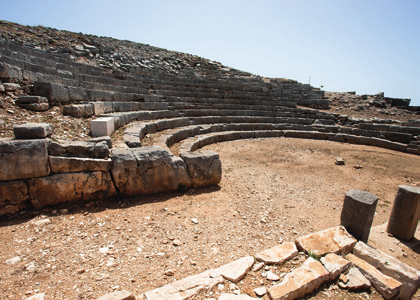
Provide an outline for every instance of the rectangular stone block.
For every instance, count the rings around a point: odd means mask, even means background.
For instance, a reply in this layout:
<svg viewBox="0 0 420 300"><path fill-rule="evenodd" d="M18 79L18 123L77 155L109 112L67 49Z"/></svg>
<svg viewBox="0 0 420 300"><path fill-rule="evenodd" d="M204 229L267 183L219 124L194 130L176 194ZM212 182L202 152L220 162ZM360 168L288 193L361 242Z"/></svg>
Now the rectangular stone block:
<svg viewBox="0 0 420 300"><path fill-rule="evenodd" d="M105 118L100 118L92 120L91 123L91 134L94 136L110 136L114 131L115 130L114 119L113 117L103 117Z"/></svg>
<svg viewBox="0 0 420 300"><path fill-rule="evenodd" d="M17 179L31 178L45 176L49 175L50 171L48 160L47 146L47 142L44 138L43 140L15 140L0 142L0 181L9 181Z"/></svg>
<svg viewBox="0 0 420 300"><path fill-rule="evenodd" d="M40 208L49 205L60 203L99 198L110 196L116 194L116 191L109 172L87 172L83 173L75 173L57 174L45 177L32 179L28 182L32 205L36 208Z"/></svg>
<svg viewBox="0 0 420 300"><path fill-rule="evenodd" d="M221 162L218 154L214 152L210 151L199 151L201 152L188 153L184 153L180 155L187 165L192 183L194 187L206 186L210 185L217 184L221 181L222 173Z"/></svg>
<svg viewBox="0 0 420 300"><path fill-rule="evenodd" d="M402 283L402 287L398 298L404 300L410 300L420 286L420 273L419 271L388 255L379 250L359 241L353 249L353 254L373 266L384 274Z"/></svg>
<svg viewBox="0 0 420 300"><path fill-rule="evenodd" d="M335 280L338 276L346 270L347 270L351 263L347 260L333 253L330 253L320 259L321 262L329 273L329 280L331 281Z"/></svg>
<svg viewBox="0 0 420 300"><path fill-rule="evenodd" d="M310 293L321 286L325 282L329 280L329 273L318 260L317 261L310 257L305 262L302 266L294 270L290 273L288 273L280 284L272 286L268 291L268 292L272 300L285 299L296 299Z"/></svg>
<svg viewBox="0 0 420 300"><path fill-rule="evenodd" d="M310 252L314 254L319 256L323 256L329 253L334 253L344 255L350 253L357 241L354 237L349 234L343 226L339 226L321 231L314 233L308 235L297 239L296 244L299 250L308 253Z"/></svg>
<svg viewBox="0 0 420 300"><path fill-rule="evenodd" d="M53 131L53 127L51 124L41 123L25 123L27 124L16 125L13 127L13 131L16 138L17 139L32 139L45 138L51 136L51 135Z"/></svg>
<svg viewBox="0 0 420 300"><path fill-rule="evenodd" d="M398 281L382 273L373 266L368 263L364 260L359 258L352 254L348 254L345 258L353 263L361 272L372 284L379 293L386 299L390 299L394 297L399 293L402 286L401 282Z"/></svg>
<svg viewBox="0 0 420 300"><path fill-rule="evenodd" d="M347 191L345 195L343 207L341 215L341 225L343 225L349 233L353 235L356 239L361 240L367 243L369 235L378 200L378 197L371 193L353 189L354 190Z"/></svg>
<svg viewBox="0 0 420 300"><path fill-rule="evenodd" d="M267 264L281 264L290 259L298 255L298 251L294 242L286 242L279 245L269 249L258 252L255 256L256 261L261 261Z"/></svg>

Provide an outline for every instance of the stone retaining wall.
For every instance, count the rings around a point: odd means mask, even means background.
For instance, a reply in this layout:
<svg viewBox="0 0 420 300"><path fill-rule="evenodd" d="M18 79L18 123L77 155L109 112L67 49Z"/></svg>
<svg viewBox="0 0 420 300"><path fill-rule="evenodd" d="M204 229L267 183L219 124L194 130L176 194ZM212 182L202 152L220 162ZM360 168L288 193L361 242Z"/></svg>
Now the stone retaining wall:
<svg viewBox="0 0 420 300"><path fill-rule="evenodd" d="M112 149L111 138L100 138L85 142L64 142L60 143L45 139L27 139L0 141L0 214L15 213L24 209L38 208L59 203L105 198L118 194L127 195L141 195L173 190L193 186L205 186L219 183L221 179L221 163L217 153L209 152L195 152L192 157L179 158L160 147L144 147L136 149Z"/></svg>

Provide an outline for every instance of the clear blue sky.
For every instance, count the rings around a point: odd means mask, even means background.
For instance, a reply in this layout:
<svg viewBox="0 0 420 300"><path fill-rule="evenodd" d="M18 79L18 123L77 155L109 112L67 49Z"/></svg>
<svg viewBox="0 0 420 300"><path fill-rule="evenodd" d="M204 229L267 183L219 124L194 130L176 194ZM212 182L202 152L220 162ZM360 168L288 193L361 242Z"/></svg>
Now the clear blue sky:
<svg viewBox="0 0 420 300"><path fill-rule="evenodd" d="M383 90L388 97L412 98L411 105L420 105L420 0L286 0L243 0L239 1L223 0L156 0L144 1L74 0L70 1L0 0L0 19L11 21L27 25L40 25L66 30L124 39L196 55L220 62L228 66L268 77L285 77L307 84L311 76L311 84L317 87L324 86L324 90L335 91L355 91L359 94L374 94Z"/></svg>

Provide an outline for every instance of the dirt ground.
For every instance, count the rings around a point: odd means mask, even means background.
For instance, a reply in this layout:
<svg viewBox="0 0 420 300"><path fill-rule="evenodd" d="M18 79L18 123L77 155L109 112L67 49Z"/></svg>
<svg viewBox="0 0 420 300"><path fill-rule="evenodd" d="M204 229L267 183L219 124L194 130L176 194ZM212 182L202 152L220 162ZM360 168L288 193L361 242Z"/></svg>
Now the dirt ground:
<svg viewBox="0 0 420 300"><path fill-rule="evenodd" d="M222 160L223 178L218 186L190 190L185 193L177 192L93 202L82 205L63 205L0 219L0 234L3 245L0 249L0 299L23 299L37 293L46 292L46 299L93 299L116 290L128 290L138 295L149 290L230 262L237 259L277 245L282 241L294 241L297 237L338 225L345 192L355 188L378 195L379 199L373 226L381 225L388 220L397 188L401 184L420 186L420 161L418 156L372 147L311 140L281 138L228 142L208 146L203 149L218 151ZM420 269L419 229L414 242L404 244L386 236L382 225L371 235L369 243L415 268ZM331 284L304 299L383 299L376 292L357 294L343 292ZM247 292L263 283L259 274L253 274L238 286L226 285L199 297L203 299L217 298L218 294L236 289ZM292 267L281 266L271 270L279 274ZM344 158L346 164L342 166L335 165L336 156ZM4 262L17 256L22 260L11 265Z"/></svg>

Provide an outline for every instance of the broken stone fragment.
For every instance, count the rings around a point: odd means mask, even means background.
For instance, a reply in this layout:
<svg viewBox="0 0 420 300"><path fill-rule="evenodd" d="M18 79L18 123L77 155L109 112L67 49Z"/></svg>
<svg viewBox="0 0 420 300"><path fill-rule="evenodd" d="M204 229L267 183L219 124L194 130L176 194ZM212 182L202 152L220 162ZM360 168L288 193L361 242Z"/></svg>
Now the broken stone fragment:
<svg viewBox="0 0 420 300"><path fill-rule="evenodd" d="M268 292L272 300L285 299L295 299L303 296L311 292L321 286L325 282L329 280L329 273L318 260L317 261L310 257L305 262L302 266L287 274L281 283L277 285L275 285L268 289Z"/></svg>
<svg viewBox="0 0 420 300"><path fill-rule="evenodd" d="M40 96L21 96L17 99L16 103L18 106L24 108L28 110L37 111L45 111L49 109L49 106L48 99L44 97Z"/></svg>
<svg viewBox="0 0 420 300"><path fill-rule="evenodd" d="M340 157L336 157L335 164L338 165L345 165L345 161L344 159Z"/></svg>
<svg viewBox="0 0 420 300"><path fill-rule="evenodd" d="M331 281L335 280L338 276L346 270L351 264L349 261L333 253L330 253L320 259L325 268L330 272L330 277L329 275L330 281Z"/></svg>
<svg viewBox="0 0 420 300"><path fill-rule="evenodd" d="M247 256L232 262L221 267L214 271L218 273L226 279L235 283L239 282L247 273L250 270L254 263L254 258L251 256Z"/></svg>
<svg viewBox="0 0 420 300"><path fill-rule="evenodd" d="M349 234L343 226L338 226L332 228L321 231L314 233L308 235L297 239L296 242L297 248L301 251L303 251L308 254L311 253L318 256L323 256L329 253L334 253L344 255L350 253L357 242L357 240Z"/></svg>
<svg viewBox="0 0 420 300"><path fill-rule="evenodd" d="M364 277L362 273L356 268L351 268L346 276L347 278L347 282L340 282L339 281L338 286L343 289L347 289L351 291L356 290L369 290L371 287L369 280Z"/></svg>
<svg viewBox="0 0 420 300"><path fill-rule="evenodd" d="M255 255L256 260L259 261L263 262L267 264L281 264L286 261L298 255L298 251L294 242L287 242L274 247L260 252Z"/></svg>
<svg viewBox="0 0 420 300"><path fill-rule="evenodd" d="M180 157L186 162L189 173L192 183L194 187L206 186L210 185L217 184L221 181L222 173L221 162L219 158L219 154L211 151L201 151L199 152L192 152L181 154Z"/></svg>

